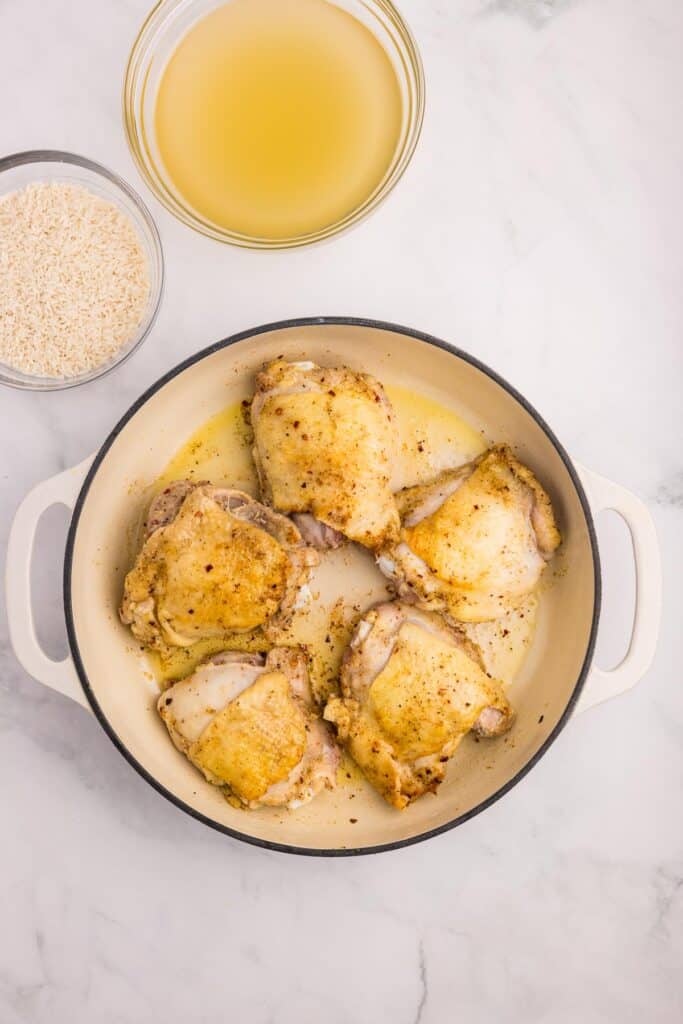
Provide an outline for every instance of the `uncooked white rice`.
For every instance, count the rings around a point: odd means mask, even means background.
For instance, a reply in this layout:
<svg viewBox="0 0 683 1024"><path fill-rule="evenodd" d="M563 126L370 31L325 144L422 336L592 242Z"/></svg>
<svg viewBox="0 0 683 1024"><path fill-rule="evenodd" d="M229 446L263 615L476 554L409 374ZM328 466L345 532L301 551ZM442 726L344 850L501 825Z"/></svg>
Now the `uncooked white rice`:
<svg viewBox="0 0 683 1024"><path fill-rule="evenodd" d="M34 184L0 197L0 361L26 374L62 378L83 374L111 360L120 348L132 338L142 319L150 291L149 268L137 231L129 218L115 205L80 186L56 182Z"/></svg>

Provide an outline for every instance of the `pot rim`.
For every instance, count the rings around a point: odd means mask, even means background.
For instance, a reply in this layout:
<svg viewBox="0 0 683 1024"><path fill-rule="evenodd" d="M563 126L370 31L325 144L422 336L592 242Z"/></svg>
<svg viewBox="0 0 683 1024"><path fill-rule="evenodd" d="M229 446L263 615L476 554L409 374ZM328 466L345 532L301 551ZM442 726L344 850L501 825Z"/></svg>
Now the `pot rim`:
<svg viewBox="0 0 683 1024"><path fill-rule="evenodd" d="M587 497L570 457L550 427L529 401L500 375L475 357L433 335L390 322L361 317L337 316L317 316L280 320L244 330L212 344L184 360L163 375L139 396L115 425L101 446L86 476L75 504L66 543L63 579L63 598L67 632L71 653L82 688L96 718L117 749L142 778L171 803L200 822L234 839L262 848L295 855L326 857L346 857L386 852L414 845L449 831L484 811L515 787L541 759L565 727L584 687L593 656L600 614L602 590L601 571L596 531ZM283 329L326 325L375 328L407 336L439 348L465 361L486 375L501 387L531 415L553 445L566 468L581 504L590 543L595 582L593 612L585 657L572 693L560 718L542 745L523 767L493 794L469 810L440 826L403 839L367 847L311 848L265 840L216 822L180 799L140 764L116 733L101 709L92 688L80 655L71 600L71 579L75 540L81 513L92 483L102 462L118 436L143 405L169 382L199 361L241 341Z"/></svg>

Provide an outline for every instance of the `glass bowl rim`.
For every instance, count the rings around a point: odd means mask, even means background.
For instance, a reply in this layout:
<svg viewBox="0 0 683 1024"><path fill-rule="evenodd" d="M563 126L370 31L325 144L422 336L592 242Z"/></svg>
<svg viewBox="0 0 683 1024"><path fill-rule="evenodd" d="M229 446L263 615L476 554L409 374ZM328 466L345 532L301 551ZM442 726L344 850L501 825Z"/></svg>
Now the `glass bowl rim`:
<svg viewBox="0 0 683 1024"><path fill-rule="evenodd" d="M396 152L385 176L375 190L357 207L341 219L323 228L301 235L276 239L246 235L220 227L201 217L184 199L172 196L159 183L150 167L144 142L145 129L139 117L138 91L144 90L158 35L166 30L175 11L185 2L189 7L197 0L157 0L143 22L131 48L124 74L122 101L124 129L131 154L141 175L156 198L177 220L203 235L221 243L252 250L284 250L317 244L343 233L363 220L385 200L399 183L412 159L421 135L424 117L426 85L423 64L417 43L407 23L392 0L359 0L363 5L375 13L382 12L389 18L407 52L406 74L414 93L405 139ZM154 39L145 38L156 20L159 24Z"/></svg>
<svg viewBox="0 0 683 1024"><path fill-rule="evenodd" d="M21 379L6 375L22 373L8 364L0 362L0 384L19 390L44 392L65 390L83 385L106 376L133 355L148 337L156 321L163 297L165 284L165 263L162 243L156 223L143 199L120 175L90 158L68 151L52 149L36 149L17 152L0 158L0 195L6 194L2 191L2 174L18 167L33 164L66 164L85 169L104 179L111 186L123 193L137 210L147 233L147 240L156 258L158 283L154 297L150 281L151 311L141 322L136 332L139 336L135 342L119 356L114 356L111 361L82 374L62 378L23 374ZM36 182L42 180L37 173Z"/></svg>

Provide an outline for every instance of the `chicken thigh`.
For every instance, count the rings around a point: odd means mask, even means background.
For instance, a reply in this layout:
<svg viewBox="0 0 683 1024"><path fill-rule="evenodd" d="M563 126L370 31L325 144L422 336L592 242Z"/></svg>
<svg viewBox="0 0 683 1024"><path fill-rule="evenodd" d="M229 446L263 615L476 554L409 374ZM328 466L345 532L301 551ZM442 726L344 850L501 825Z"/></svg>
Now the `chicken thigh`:
<svg viewBox="0 0 683 1024"><path fill-rule="evenodd" d="M450 619L468 622L493 620L520 605L537 584L547 561L561 542L549 497L531 471L517 460L506 445L495 446L469 464L442 473L432 483L408 488L395 496L403 524L399 544L386 546L377 559L379 568L394 581L399 596L416 598L423 607L445 613Z"/></svg>
<svg viewBox="0 0 683 1024"><path fill-rule="evenodd" d="M340 754L327 726L314 712L305 656L300 649L275 648L266 657L227 650L200 665L191 676L171 686L158 698L158 709L175 745L212 784L223 787L226 797L235 806L254 808L261 806L285 806L293 809L310 801L322 788L334 788Z"/></svg>
<svg viewBox="0 0 683 1024"><path fill-rule="evenodd" d="M269 624L280 624L289 617L318 558L316 551L304 545L298 528L287 519L240 491L177 480L154 500L148 514L145 542L125 580L120 616L140 641L150 647L189 646L202 639L247 631Z"/></svg>
<svg viewBox="0 0 683 1024"><path fill-rule="evenodd" d="M498 681L488 677L482 667L478 649L459 632L438 617L401 601L377 605L360 620L344 658L341 675L341 696L329 699L323 717L336 725L339 741L346 747L373 786L393 806L399 809L426 792L434 792L444 777L446 765L462 738L472 729L481 736L497 736L508 729L514 716Z"/></svg>
<svg viewBox="0 0 683 1024"><path fill-rule="evenodd" d="M306 540L318 548L336 547L347 538L373 549L398 539L399 519L389 484L398 440L393 409L380 383L372 377L343 368L324 368L312 363L291 363L278 359L258 374L250 414L255 437L254 455L264 500L293 517Z"/></svg>

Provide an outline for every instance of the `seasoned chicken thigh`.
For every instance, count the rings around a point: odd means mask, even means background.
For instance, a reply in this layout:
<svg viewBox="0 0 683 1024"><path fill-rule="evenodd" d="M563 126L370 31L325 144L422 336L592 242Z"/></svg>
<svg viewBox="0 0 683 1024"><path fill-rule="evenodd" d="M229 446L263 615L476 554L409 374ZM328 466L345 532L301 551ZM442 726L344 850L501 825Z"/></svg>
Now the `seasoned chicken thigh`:
<svg viewBox="0 0 683 1024"><path fill-rule="evenodd" d="M266 656L230 651L220 653L198 667L191 676L175 684L160 695L157 707L177 748L199 769L210 783L224 788L225 795L236 807L285 806L293 809L309 801L324 788L334 788L340 754L327 726L314 712L305 656L300 649L276 648Z"/></svg>
<svg viewBox="0 0 683 1024"><path fill-rule="evenodd" d="M498 681L488 677L483 669L478 649L439 617L400 601L376 606L361 619L345 655L341 675L341 697L330 698L324 712L325 719L335 724L339 738L371 783L390 804L399 809L426 792L434 792L444 777L447 763L463 737L472 729L482 736L497 736L508 729L514 716Z"/></svg>
<svg viewBox="0 0 683 1024"><path fill-rule="evenodd" d="M494 619L519 606L537 584L547 561L561 542L549 497L531 471L517 460L506 445L495 446L469 464L442 473L432 483L408 488L395 496L402 520L400 543L386 546L378 558L378 567L395 582L399 596L416 598L423 607L443 612L456 621L479 622Z"/></svg>
<svg viewBox="0 0 683 1024"><path fill-rule="evenodd" d="M380 383L369 375L356 373L346 368L324 368L311 363L291 363L278 359L258 374L250 413L255 437L254 455L264 499L282 512L291 513L306 540L318 548L338 546L346 537L372 549L397 540L399 521L390 486L393 459L397 446L397 431L392 407Z"/></svg>
<svg viewBox="0 0 683 1024"><path fill-rule="evenodd" d="M132 569L126 577L120 615L124 624L130 624L133 634L146 646L189 646L202 639L248 630L288 619L318 558L316 551L304 545L299 530L291 521L239 491L178 480L157 497L149 510L145 541Z"/></svg>

